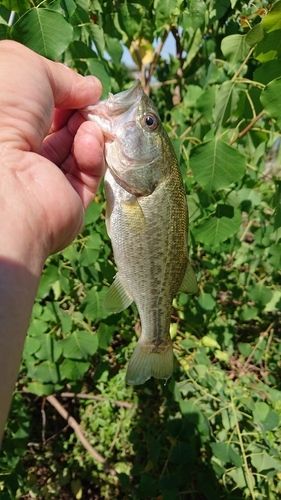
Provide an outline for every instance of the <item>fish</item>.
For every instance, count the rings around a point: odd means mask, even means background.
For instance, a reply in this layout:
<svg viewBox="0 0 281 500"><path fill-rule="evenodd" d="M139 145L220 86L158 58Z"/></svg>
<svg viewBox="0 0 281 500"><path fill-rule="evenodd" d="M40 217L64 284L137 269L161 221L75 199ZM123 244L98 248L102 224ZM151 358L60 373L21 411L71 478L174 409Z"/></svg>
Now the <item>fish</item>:
<svg viewBox="0 0 281 500"><path fill-rule="evenodd" d="M107 231L112 243L114 257L117 267L117 274L104 300L104 309L116 314L127 308L134 300L139 313L141 324L141 334L128 365L126 376L126 383L132 385L142 384L152 377L168 380L174 370L174 359L172 341L170 337L170 326L173 298L178 292L195 293L198 287L196 277L188 257L188 211L185 191L175 152L152 100L145 94L140 81L136 80L132 87L114 95L110 93L108 98L82 110L83 116L99 125L105 137L105 149L106 171L104 180L106 200L106 223Z"/></svg>

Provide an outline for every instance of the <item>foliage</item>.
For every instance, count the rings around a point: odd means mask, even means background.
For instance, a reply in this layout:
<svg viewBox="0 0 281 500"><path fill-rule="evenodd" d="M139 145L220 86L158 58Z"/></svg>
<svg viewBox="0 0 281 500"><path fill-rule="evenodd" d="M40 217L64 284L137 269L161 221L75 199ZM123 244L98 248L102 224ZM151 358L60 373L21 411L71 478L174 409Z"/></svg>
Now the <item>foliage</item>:
<svg viewBox="0 0 281 500"><path fill-rule="evenodd" d="M125 370L140 329L135 306L117 315L110 315L102 309L103 297L116 271L104 222L105 204L102 188L86 215L85 228L69 248L49 258L42 276L25 345L22 364L1 457L0 498L77 498L180 499L201 500L250 498L255 500L280 498L281 484L281 408L280 321L281 189L280 171L281 1L244 4L239 0L138 0L132 1L67 0L37 1L1 0L0 5L0 37L15 39L47 57L64 62L82 74L95 73L103 83L104 95L127 88L137 74L158 108L177 153L188 197L190 217L190 255L198 277L200 293L193 297L180 294L175 298L171 329L177 361L174 374L166 385L154 380L133 389L124 385ZM104 471L100 463L96 464L45 399L55 392L69 411L78 420L89 442L117 471L116 477ZM137 67L132 72L121 60L124 46L129 48ZM101 399L86 400L59 395L65 391L89 393ZM167 38L175 43L175 51L166 59L162 54ZM11 27L11 10L16 13ZM117 401L130 404L118 406Z"/></svg>

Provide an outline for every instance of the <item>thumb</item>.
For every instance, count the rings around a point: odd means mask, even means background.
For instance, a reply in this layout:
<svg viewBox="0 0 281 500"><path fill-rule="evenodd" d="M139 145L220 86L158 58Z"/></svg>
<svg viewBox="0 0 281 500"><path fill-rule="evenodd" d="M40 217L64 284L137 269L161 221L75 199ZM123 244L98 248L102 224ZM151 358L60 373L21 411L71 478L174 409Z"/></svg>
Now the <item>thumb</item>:
<svg viewBox="0 0 281 500"><path fill-rule="evenodd" d="M46 65L48 78L53 92L55 107L62 109L78 109L80 108L96 102L100 97L102 93L102 85L99 79L91 75L84 77L82 76L63 64L54 62L44 59Z"/></svg>

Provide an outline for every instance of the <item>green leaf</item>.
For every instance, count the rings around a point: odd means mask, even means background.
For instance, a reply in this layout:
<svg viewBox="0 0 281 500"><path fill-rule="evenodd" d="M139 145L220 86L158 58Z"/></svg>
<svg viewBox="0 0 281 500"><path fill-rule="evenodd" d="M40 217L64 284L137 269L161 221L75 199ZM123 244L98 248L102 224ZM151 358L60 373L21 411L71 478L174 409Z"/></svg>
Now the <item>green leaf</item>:
<svg viewBox="0 0 281 500"><path fill-rule="evenodd" d="M239 63L243 62L249 52L250 48L247 44L246 39L246 35L235 34L224 37L221 44L221 48L222 52L226 59L230 64L234 66Z"/></svg>
<svg viewBox="0 0 281 500"><path fill-rule="evenodd" d="M218 244L226 240L235 234L236 234L240 227L242 222L242 217L241 213L238 209L228 206L226 206L230 209L229 213L225 212L225 216L218 216L218 211L208 219L199 224L194 230L194 235L197 240L203 243L208 244L215 248ZM223 210L224 205L218 205Z"/></svg>
<svg viewBox="0 0 281 500"><path fill-rule="evenodd" d="M73 29L71 25L66 21L62 15L57 12L43 8L33 8L25 13L14 25L11 30L11 35L13 39L20 42L41 55L54 60L59 58L72 39Z"/></svg>
<svg viewBox="0 0 281 500"><path fill-rule="evenodd" d="M246 35L246 41L247 45L251 47L255 45L260 41L261 41L264 35L264 32L262 23L259 23L253 27Z"/></svg>
<svg viewBox="0 0 281 500"><path fill-rule="evenodd" d="M242 458L233 448L230 443L226 442L228 443L211 443L210 445L212 449L214 455L220 460L223 465L228 463L232 463L235 467L239 468L242 467L243 462Z"/></svg>
<svg viewBox="0 0 281 500"><path fill-rule="evenodd" d="M33 318L30 323L28 331L28 335L33 336L38 336L38 334L42 334L49 330L49 325L46 321L40 320L42 319Z"/></svg>
<svg viewBox="0 0 281 500"><path fill-rule="evenodd" d="M40 347L40 343L38 339L39 338L32 337L28 335L27 335L24 346L23 354L23 358L25 359L35 353Z"/></svg>
<svg viewBox="0 0 281 500"><path fill-rule="evenodd" d="M46 298L49 294L52 288L53 283L55 283L59 278L59 274L58 267L51 264L49 264L44 270L44 271L41 277L37 294L37 297L41 299Z"/></svg>
<svg viewBox="0 0 281 500"><path fill-rule="evenodd" d="M271 117L276 119L281 125L281 103L280 99L281 85L281 78L277 78L279 79L274 80L268 84L261 94L260 99L264 107L265 112Z"/></svg>
<svg viewBox="0 0 281 500"><path fill-rule="evenodd" d="M123 50L122 46L117 38L114 38L105 33L105 41L106 49L108 53L112 59L113 63L116 65L120 64L121 59L123 54Z"/></svg>
<svg viewBox="0 0 281 500"><path fill-rule="evenodd" d="M257 472L262 472L270 469L274 469L276 473L281 471L281 462L272 457L265 451L263 451L263 452L251 455L251 459L252 465L256 468Z"/></svg>
<svg viewBox="0 0 281 500"><path fill-rule="evenodd" d="M191 0L189 6L189 11L192 23L192 28L193 26L194 31L205 23L205 21L206 3L204 1L200 0Z"/></svg>
<svg viewBox="0 0 281 500"><path fill-rule="evenodd" d="M97 249L89 248L87 245L83 250L80 255L79 261L79 265L88 267L94 264L96 261L99 255L100 251L100 249Z"/></svg>
<svg viewBox="0 0 281 500"><path fill-rule="evenodd" d="M61 322L62 334L69 333L67 332L71 331L72 325L72 318L70 313L61 309L58 310L58 315Z"/></svg>
<svg viewBox="0 0 281 500"><path fill-rule="evenodd" d="M62 349L63 354L66 358L81 359L86 359L97 351L98 345L98 338L97 334L92 334L86 331L77 331L71 333L67 338L60 341L60 345Z"/></svg>
<svg viewBox="0 0 281 500"><path fill-rule="evenodd" d="M276 60L276 59L269 61L262 64L254 71L254 80L258 82L260 82L266 85L271 81L279 77L281 77L281 59Z"/></svg>
<svg viewBox="0 0 281 500"><path fill-rule="evenodd" d="M231 81L226 81L219 87L217 87L215 105L213 109L213 115L217 129L219 130L221 126L224 126L231 116L236 109L239 101L239 89L236 83Z"/></svg>
<svg viewBox="0 0 281 500"><path fill-rule="evenodd" d="M143 11L141 7L136 3L132 3L125 0L121 5L119 9L119 16L118 18L120 26L129 38L137 39L138 35L141 26L143 15Z"/></svg>
<svg viewBox="0 0 281 500"><path fill-rule="evenodd" d="M8 38L8 26L6 24L2 23L0 23L0 40L2 40Z"/></svg>
<svg viewBox="0 0 281 500"><path fill-rule="evenodd" d="M154 3L155 13L155 17L156 27L158 28L162 28L170 25L170 17L175 11L177 7L177 0L156 0Z"/></svg>
<svg viewBox="0 0 281 500"><path fill-rule="evenodd" d="M216 191L229 186L231 183L239 181L245 173L246 169L246 157L237 150L223 142L220 138L216 138L201 145L192 148L190 155L190 166L196 180L210 195L212 191Z"/></svg>
<svg viewBox="0 0 281 500"><path fill-rule="evenodd" d="M281 58L281 30L277 30L267 34L266 33L264 37L257 45L254 54L256 58L261 62L266 62L277 58Z"/></svg>
<svg viewBox="0 0 281 500"><path fill-rule="evenodd" d="M36 381L37 382L32 382L28 383L26 387L27 391L40 397L43 396L48 396L53 394L55 389L53 384L47 384Z"/></svg>
<svg viewBox="0 0 281 500"><path fill-rule="evenodd" d="M67 379L73 381L82 379L85 374L88 370L90 366L89 362L78 361L70 359L66 359L60 364L59 369L60 373L60 377L62 380Z"/></svg>
<svg viewBox="0 0 281 500"><path fill-rule="evenodd" d="M264 402L258 402L255 404L255 408L253 412L253 417L255 421L259 421L260 422L266 419L270 409L268 405Z"/></svg>
<svg viewBox="0 0 281 500"><path fill-rule="evenodd" d="M88 292L86 297L82 300L81 309L88 320L97 322L108 317L111 313L104 310L103 305L104 299L108 291L108 287L104 287L98 291L94 288Z"/></svg>
<svg viewBox="0 0 281 500"><path fill-rule="evenodd" d="M106 323L102 322L99 326L97 333L98 337L99 347L106 350L111 343L113 338L113 333L116 327L113 323L113 325L107 325Z"/></svg>
<svg viewBox="0 0 281 500"><path fill-rule="evenodd" d="M247 290L248 298L253 301L262 305L263 306L267 304L271 299L273 295L273 294L272 290L268 289L264 284L258 284L253 286L249 286Z"/></svg>
<svg viewBox="0 0 281 500"><path fill-rule="evenodd" d="M40 349L36 351L35 355L37 359L44 360L48 360L52 362L56 362L59 358L61 354L62 350L60 344L49 334L45 334L37 337L37 341L38 339L40 343Z"/></svg>
<svg viewBox="0 0 281 500"><path fill-rule="evenodd" d="M107 69L104 63L103 62L93 58L88 58L86 61L90 74L94 75L94 76L98 77L102 84L103 89L102 98L104 98L108 97L108 94L111 88L111 84L110 75L108 74Z"/></svg>
<svg viewBox="0 0 281 500"><path fill-rule="evenodd" d="M214 299L211 294L207 293L203 293L198 299L198 303L203 310L204 311L208 312L214 309L216 305L216 301Z"/></svg>
<svg viewBox="0 0 281 500"><path fill-rule="evenodd" d="M95 222L99 219L102 212L102 204L95 201L93 201L87 209L85 215L85 223L84 221L85 226L86 226Z"/></svg>
<svg viewBox="0 0 281 500"><path fill-rule="evenodd" d="M11 12L12 11L16 12L20 15L25 14L23 13L31 7L30 1L28 0L1 0L1 7L2 5L5 7Z"/></svg>
<svg viewBox="0 0 281 500"><path fill-rule="evenodd" d="M104 33L102 27L97 24L94 24L90 23L89 28L90 35L100 57L104 57L103 56L105 49L105 44Z"/></svg>
<svg viewBox="0 0 281 500"><path fill-rule="evenodd" d="M194 401L190 400L188 401L180 401L180 409L183 416L188 419L189 423L192 427L197 428L201 435L201 439L206 439L209 435L209 430L210 432L208 420L195 403Z"/></svg>
<svg viewBox="0 0 281 500"><path fill-rule="evenodd" d="M268 13L262 20L262 24L264 28L267 32L269 32L281 29L281 1L277 1L272 7L270 11Z"/></svg>
<svg viewBox="0 0 281 500"><path fill-rule="evenodd" d="M214 85L206 89L200 96L197 100L196 102L196 106L197 110L201 113L208 122L212 124L213 120L212 110L215 103L216 91L216 86Z"/></svg>
<svg viewBox="0 0 281 500"><path fill-rule="evenodd" d="M33 374L33 378L37 381L42 383L46 383L51 382L54 384L58 382L59 378L58 372L58 368L56 364L50 361L43 361L43 362L39 364L40 365L34 367Z"/></svg>
<svg viewBox="0 0 281 500"><path fill-rule="evenodd" d="M259 311L257 310L259 309L254 306L250 306L246 304L243 304L242 308L241 306L241 311L239 311L239 317L244 321L249 321L256 317L257 316Z"/></svg>
<svg viewBox="0 0 281 500"><path fill-rule="evenodd" d="M251 354L252 350L252 346L250 344L246 343L239 342L238 344L238 348L241 354L242 354L247 357Z"/></svg>

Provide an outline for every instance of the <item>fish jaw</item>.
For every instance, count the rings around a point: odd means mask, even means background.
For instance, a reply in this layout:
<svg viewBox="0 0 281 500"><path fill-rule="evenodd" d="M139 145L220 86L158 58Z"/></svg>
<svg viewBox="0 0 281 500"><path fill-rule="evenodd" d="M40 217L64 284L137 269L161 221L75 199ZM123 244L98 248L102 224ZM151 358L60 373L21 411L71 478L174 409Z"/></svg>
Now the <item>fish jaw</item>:
<svg viewBox="0 0 281 500"><path fill-rule="evenodd" d="M135 112L144 93L140 80L136 80L131 88L114 95L110 92L108 99L100 101L93 105L88 106L80 110L81 114L88 120L92 121L100 127L106 138L114 141L116 127L123 124L124 115L127 122L130 121L129 115L132 115L131 120L135 119L134 118Z"/></svg>

